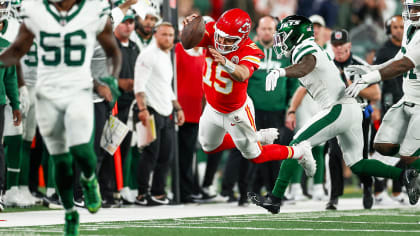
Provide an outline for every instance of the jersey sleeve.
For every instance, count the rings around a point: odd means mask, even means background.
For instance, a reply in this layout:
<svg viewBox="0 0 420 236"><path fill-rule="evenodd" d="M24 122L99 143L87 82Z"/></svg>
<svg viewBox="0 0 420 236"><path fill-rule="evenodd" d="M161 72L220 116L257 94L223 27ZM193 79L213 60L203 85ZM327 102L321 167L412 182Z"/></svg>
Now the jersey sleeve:
<svg viewBox="0 0 420 236"><path fill-rule="evenodd" d="M245 65L248 69L250 73L250 77L251 77L254 71L258 70L258 67L259 69L261 63L261 59L264 58L264 54L258 47L255 43L252 43L245 46L246 48L247 46L245 55L241 58L238 64L239 65Z"/></svg>
<svg viewBox="0 0 420 236"><path fill-rule="evenodd" d="M403 55L409 59L409 60L413 62L413 63L416 67L420 65L420 49L419 51L420 43L420 30L417 30L411 41L409 43L405 49L406 50L402 49L400 50L405 54Z"/></svg>
<svg viewBox="0 0 420 236"><path fill-rule="evenodd" d="M20 16L27 29L35 35L35 31L36 33L38 28L36 25L33 19L30 14L32 9L36 8L37 7L33 5L37 3L34 1L22 1L21 6L20 12ZM37 4L43 4L39 2L38 2Z"/></svg>
<svg viewBox="0 0 420 236"><path fill-rule="evenodd" d="M111 9L109 4L108 1L102 0L100 0L98 4L98 11L99 17L97 29L97 34L101 33L104 29L108 19L111 13Z"/></svg>
<svg viewBox="0 0 420 236"><path fill-rule="evenodd" d="M197 46L198 47L203 47L207 48L207 46L211 45L212 47L212 43L214 39L213 34L214 36L214 26L215 22L210 22L206 24L205 28L206 28L203 39L200 42Z"/></svg>
<svg viewBox="0 0 420 236"><path fill-rule="evenodd" d="M292 62L293 64L297 64L304 56L315 53L317 52L317 48L313 45L309 43L300 45L293 51L292 56Z"/></svg>

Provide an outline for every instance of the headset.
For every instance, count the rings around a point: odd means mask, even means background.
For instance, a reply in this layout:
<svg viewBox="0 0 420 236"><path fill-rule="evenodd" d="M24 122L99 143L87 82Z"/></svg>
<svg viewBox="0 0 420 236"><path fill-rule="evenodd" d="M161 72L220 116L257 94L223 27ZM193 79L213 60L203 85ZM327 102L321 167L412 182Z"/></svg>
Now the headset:
<svg viewBox="0 0 420 236"><path fill-rule="evenodd" d="M391 35L391 26L392 22L396 20L397 17L403 17L400 15L395 15L391 17L387 20L386 19L385 26L385 31L386 35L389 35L387 36Z"/></svg>

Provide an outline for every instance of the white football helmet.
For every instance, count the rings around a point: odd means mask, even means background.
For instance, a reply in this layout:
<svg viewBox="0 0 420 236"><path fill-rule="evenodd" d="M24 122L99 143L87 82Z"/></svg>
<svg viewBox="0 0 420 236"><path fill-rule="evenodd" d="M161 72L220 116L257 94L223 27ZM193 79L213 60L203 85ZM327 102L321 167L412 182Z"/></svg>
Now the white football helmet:
<svg viewBox="0 0 420 236"><path fill-rule="evenodd" d="M420 0L405 0L404 3L404 10L402 15L403 15L404 20L410 22L410 24L416 27L419 27L420 25Z"/></svg>

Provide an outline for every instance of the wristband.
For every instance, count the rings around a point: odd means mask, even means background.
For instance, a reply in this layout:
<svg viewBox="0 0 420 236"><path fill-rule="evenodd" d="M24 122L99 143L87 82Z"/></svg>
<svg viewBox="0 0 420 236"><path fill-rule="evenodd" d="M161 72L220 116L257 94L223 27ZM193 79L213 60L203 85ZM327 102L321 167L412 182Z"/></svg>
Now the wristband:
<svg viewBox="0 0 420 236"><path fill-rule="evenodd" d="M175 110L176 112L184 110L181 108L175 108Z"/></svg>
<svg viewBox="0 0 420 236"><path fill-rule="evenodd" d="M295 114L297 112L293 111L289 111L288 110L287 115L291 114Z"/></svg>
<svg viewBox="0 0 420 236"><path fill-rule="evenodd" d="M235 71L236 65L237 64L235 64L226 58L225 59L225 65L222 65L222 66L226 72L229 72L227 73L231 74Z"/></svg>
<svg viewBox="0 0 420 236"><path fill-rule="evenodd" d="M275 69L279 72L279 77L285 77L286 75L286 70L283 68L277 68L279 69Z"/></svg>
<svg viewBox="0 0 420 236"><path fill-rule="evenodd" d="M375 70L373 71L372 71L362 76L362 79L368 83L371 84L376 83L381 81L381 75L379 71L380 70Z"/></svg>

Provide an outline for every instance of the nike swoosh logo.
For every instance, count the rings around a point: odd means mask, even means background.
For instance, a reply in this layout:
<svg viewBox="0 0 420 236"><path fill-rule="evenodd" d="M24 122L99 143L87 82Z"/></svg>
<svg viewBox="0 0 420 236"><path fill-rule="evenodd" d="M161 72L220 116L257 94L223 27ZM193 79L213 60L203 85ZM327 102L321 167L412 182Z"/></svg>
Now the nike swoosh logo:
<svg viewBox="0 0 420 236"><path fill-rule="evenodd" d="M237 124L232 123L229 125L234 126Z"/></svg>

